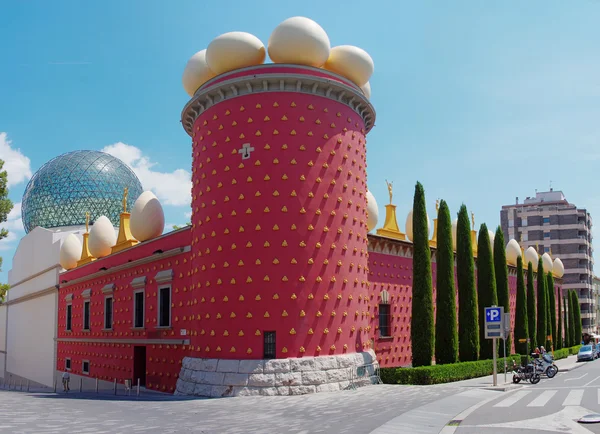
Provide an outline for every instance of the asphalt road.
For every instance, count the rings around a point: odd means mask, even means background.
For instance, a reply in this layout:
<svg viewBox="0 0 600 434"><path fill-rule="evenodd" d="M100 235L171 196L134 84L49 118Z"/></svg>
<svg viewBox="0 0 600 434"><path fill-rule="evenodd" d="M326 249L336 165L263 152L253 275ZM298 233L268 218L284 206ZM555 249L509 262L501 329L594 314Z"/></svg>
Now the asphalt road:
<svg viewBox="0 0 600 434"><path fill-rule="evenodd" d="M520 389L493 397L485 401L462 421L455 432L459 434L514 433L555 432L581 434L600 433L600 423L584 425L576 422L582 416L600 412L600 360L585 363L581 368L559 374L553 379L543 378L536 386L526 383Z"/></svg>

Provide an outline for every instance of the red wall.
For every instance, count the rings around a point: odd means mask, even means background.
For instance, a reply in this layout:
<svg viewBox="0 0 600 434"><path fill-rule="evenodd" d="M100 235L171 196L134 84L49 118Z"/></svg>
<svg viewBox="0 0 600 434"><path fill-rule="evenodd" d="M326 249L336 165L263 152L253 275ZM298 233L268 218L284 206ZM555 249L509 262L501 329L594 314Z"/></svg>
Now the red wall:
<svg viewBox="0 0 600 434"><path fill-rule="evenodd" d="M193 180L192 253L194 283L203 300L199 307L200 319L194 325L203 334L194 338L194 344L202 349L198 356L209 358L263 358L263 331L277 331L277 358L361 351L369 346L369 310L367 279L366 179L364 123L361 118L347 106L332 100L307 94L270 92L243 96L221 102L200 115L194 124L193 149ZM237 150L249 142L254 149L250 159L244 160Z"/></svg>

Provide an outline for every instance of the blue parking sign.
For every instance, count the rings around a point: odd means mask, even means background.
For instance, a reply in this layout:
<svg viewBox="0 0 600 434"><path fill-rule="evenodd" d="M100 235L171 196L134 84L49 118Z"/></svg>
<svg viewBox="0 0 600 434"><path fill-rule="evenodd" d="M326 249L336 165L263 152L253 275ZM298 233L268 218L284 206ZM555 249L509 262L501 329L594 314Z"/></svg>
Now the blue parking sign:
<svg viewBox="0 0 600 434"><path fill-rule="evenodd" d="M498 323L502 322L502 317L501 308L499 307L491 307L489 308L485 308L485 310L486 322L491 323Z"/></svg>

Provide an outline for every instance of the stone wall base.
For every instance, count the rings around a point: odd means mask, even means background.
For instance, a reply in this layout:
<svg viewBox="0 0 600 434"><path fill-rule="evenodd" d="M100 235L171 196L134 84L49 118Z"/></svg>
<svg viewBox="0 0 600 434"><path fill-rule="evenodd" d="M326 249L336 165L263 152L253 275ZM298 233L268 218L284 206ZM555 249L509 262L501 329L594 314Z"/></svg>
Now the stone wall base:
<svg viewBox="0 0 600 434"><path fill-rule="evenodd" d="M326 391L336 391L373 384L377 384L379 367L374 352L371 350L367 352L339 355L281 359L258 360L207 359L184 357L175 393L179 395L206 396L211 397L297 395Z"/></svg>

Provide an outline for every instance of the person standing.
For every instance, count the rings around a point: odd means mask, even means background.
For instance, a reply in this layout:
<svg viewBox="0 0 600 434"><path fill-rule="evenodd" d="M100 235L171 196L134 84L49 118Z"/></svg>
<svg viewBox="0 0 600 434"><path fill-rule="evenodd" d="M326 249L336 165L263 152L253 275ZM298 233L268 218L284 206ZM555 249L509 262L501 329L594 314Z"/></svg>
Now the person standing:
<svg viewBox="0 0 600 434"><path fill-rule="evenodd" d="M70 389L69 387L70 375L69 373L66 369L62 376L63 390L64 392L68 392Z"/></svg>

